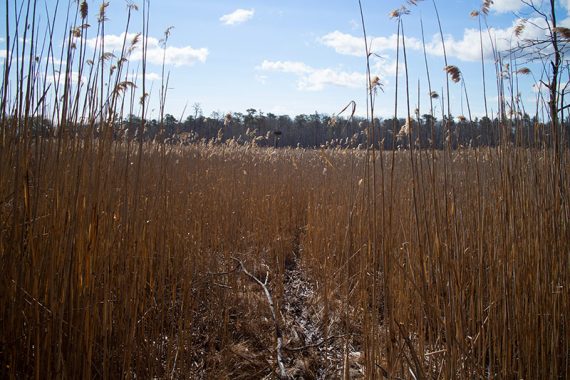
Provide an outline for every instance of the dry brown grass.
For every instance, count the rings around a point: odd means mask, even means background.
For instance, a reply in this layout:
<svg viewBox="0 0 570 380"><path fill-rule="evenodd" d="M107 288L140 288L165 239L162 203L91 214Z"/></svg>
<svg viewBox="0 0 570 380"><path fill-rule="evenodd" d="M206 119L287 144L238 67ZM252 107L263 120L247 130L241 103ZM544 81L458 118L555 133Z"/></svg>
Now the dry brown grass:
<svg viewBox="0 0 570 380"><path fill-rule="evenodd" d="M368 370L391 356L388 372L409 378L406 366L428 378L467 378L480 377L503 378L564 378L568 372L568 280L570 272L568 206L557 194L553 170L546 152L515 150L485 152L465 150L454 153L451 164L448 192L444 192L442 154L437 154L435 172L439 173L434 182L427 167L420 171L415 183L419 188L419 216L415 216L412 194L413 185L409 160L402 153L396 156L396 177L393 190L381 180L377 203L385 205L377 217L379 246L366 257L368 239L361 232L369 219L364 207L354 207L349 228L350 202L342 195L328 201L326 186L315 197L317 206L309 207L308 232L312 246L305 247L305 260L312 256L309 266L318 282L329 284L329 299L340 299L342 307L353 304L359 311L357 315L369 315L360 332L371 357L367 358ZM391 305L393 322L384 320L386 305ZM386 255L392 265L384 270L380 264ZM405 334L410 337L413 349L407 345ZM390 322L403 327L390 330ZM342 289L343 282L348 282L348 292ZM385 352L386 347L391 347L396 353ZM379 299L369 299L375 293Z"/></svg>
<svg viewBox="0 0 570 380"><path fill-rule="evenodd" d="M570 221L568 149L556 153L545 144L541 149L515 149L506 142L497 148L392 152L351 150L260 149L254 146L199 144L183 147L143 142L144 118L136 139L117 142L112 136L120 118L136 110L137 96L142 95L141 114L145 114L148 94L136 92L125 56L114 58L99 50L90 63L85 57L85 36L79 28L63 50L69 69L87 75L84 91L67 81L54 93L48 91L47 79L24 59L7 56L12 68L5 71L0 112L0 378L201 378L224 379L277 378L276 328L262 288L250 278L265 279L276 306L276 318L282 329L284 365L288 376L296 378L412 378L565 379L570 370ZM39 50L38 36L11 37L25 55ZM57 130L39 134L34 128L39 116L58 121ZM88 17L86 2L74 3L83 23ZM45 109L45 94L61 103L61 108ZM34 20L26 22L14 29L36 31ZM97 35L104 34L105 15L99 15ZM144 45L148 18L138 41ZM491 2L485 0L482 13L486 14ZM8 96L15 88L20 97Z"/></svg>
<svg viewBox="0 0 570 380"><path fill-rule="evenodd" d="M238 256L261 278L269 270L271 288L281 307L288 261L297 260L316 292L310 300L316 328L322 337L342 336L329 345L331 352L341 352L347 343L353 355L364 352L366 376L385 370L406 378L417 367L430 378L517 377L563 378L568 372L568 295L570 236L568 205L554 194L554 180L547 152L522 150L496 151L460 151L454 154L449 170L455 174L445 195L442 178L430 179L431 167L420 172L419 221L414 218L411 193L411 170L407 153L396 154L394 188L386 181L379 180L378 247L367 249L370 215L364 196L367 184L363 179L364 155L358 151L265 150L234 146L173 148L149 145L145 147L140 184L133 183L134 169L127 146L114 144L101 163L99 175L92 174L97 155L80 144L64 149L58 158L55 143L45 140L30 162L19 203L12 193L15 187L11 176L2 181L1 247L2 257L2 373L7 376L87 377L130 376L244 378L269 375L275 370L272 325L267 304L259 288L238 273L230 256ZM307 348L304 354L285 351L288 368L300 367L302 356L316 368L324 368L320 350ZM385 319L385 305L392 305L394 352L386 352L390 322ZM286 329L284 339L289 348L309 344ZM3 150L3 173L14 172L9 150ZM441 155L437 154L435 173L443 173ZM387 255L392 266L385 270L381 264ZM283 321L294 318L281 308ZM134 186L138 186L140 199L133 199ZM98 192L92 187L98 182L104 183ZM392 165L387 155L385 172ZM342 369L328 375L341 376Z"/></svg>

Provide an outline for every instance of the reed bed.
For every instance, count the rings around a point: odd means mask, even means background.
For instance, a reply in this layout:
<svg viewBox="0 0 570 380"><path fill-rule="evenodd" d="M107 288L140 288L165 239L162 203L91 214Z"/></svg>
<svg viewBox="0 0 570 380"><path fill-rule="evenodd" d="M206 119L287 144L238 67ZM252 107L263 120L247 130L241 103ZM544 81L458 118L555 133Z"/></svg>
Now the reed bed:
<svg viewBox="0 0 570 380"><path fill-rule="evenodd" d="M385 371L409 378L408 368L429 378L518 377L564 378L568 368L568 257L570 237L568 206L544 195L553 192L554 181L545 151L456 151L450 164L453 180L444 194L442 178L432 179L431 172L443 173L441 154L436 152L435 165L420 172L419 224L413 210L411 169L406 151L397 153L393 165L385 152L386 172L394 165L396 176L392 184L379 182L378 202L385 212L377 213L377 250L369 250L370 213L365 198L364 153L356 150L315 151L248 148L235 145L168 148L146 145L139 184L134 184L135 170L128 147L117 144L101 165L105 192L94 193L91 165L98 157L80 144L57 155L56 144L47 140L31 162L21 203L13 202L14 181L2 180L1 257L5 275L2 280L2 372L8 377L225 376L273 374L272 328L262 291L237 273L232 257L239 258L262 278L269 271L271 288L279 304L283 296L287 263L297 259L313 288L317 325L323 336L341 336L329 350L343 350L346 344L366 358L363 374L372 377ZM303 339L285 335L289 347L303 346ZM140 201L133 200L134 186L139 186ZM385 255L391 262L387 271L382 265ZM6 172L11 160L2 160ZM242 357L246 352L252 364Z"/></svg>
<svg viewBox="0 0 570 380"><path fill-rule="evenodd" d="M562 310L568 307L568 214L567 205L557 204L556 197L544 196L555 191L551 165L544 153L520 150L482 152L465 150L454 153L448 169L454 178L448 178L448 190L444 191L442 154L437 154L434 167L426 167L415 180L422 187L416 200L419 213L414 210L412 170L407 153L398 153L394 163L397 174L393 184L380 180L377 203L383 205L377 216L377 248L370 251L367 230L371 216L358 200L356 186L348 184L345 193L355 197L343 196L329 200L326 186L310 205L304 257L312 275L327 289L324 299L337 301L338 314L349 307L348 321L360 321L361 347L367 354L367 376L380 378L387 374L404 378L566 378L568 371L568 314ZM432 172L439 173L433 181Z"/></svg>
<svg viewBox="0 0 570 380"><path fill-rule="evenodd" d="M570 157L563 138L531 148L517 148L507 136L498 147L419 149L414 145L408 104L408 150L386 151L375 147L373 105L369 125L371 143L367 149L274 149L213 140L182 146L165 144L163 133L153 141L144 140L149 95L145 83L145 42L148 37L148 2L142 2L142 33L124 44L121 56L113 57L104 51L105 4L92 16L85 1L71 4L66 23L71 27L60 56L54 52L55 40L45 43L36 16L37 2L26 1L19 10L20 17L6 28L8 45L0 108L0 325L0 378L265 378L566 379L570 370L569 291L570 269ZM98 44L91 58L85 53L89 17L95 18ZM140 113L140 126L117 137L126 114ZM141 44L142 61L135 72L129 65L131 52ZM501 119L498 134L514 129L512 119ZM161 114L166 100L167 78L160 93ZM126 30L137 7L129 2ZM403 37L402 12L398 13L398 35ZM65 58L65 66L55 68L55 57ZM65 73L53 84L46 78ZM377 95L370 84L370 105ZM56 21L47 17L48 33Z"/></svg>

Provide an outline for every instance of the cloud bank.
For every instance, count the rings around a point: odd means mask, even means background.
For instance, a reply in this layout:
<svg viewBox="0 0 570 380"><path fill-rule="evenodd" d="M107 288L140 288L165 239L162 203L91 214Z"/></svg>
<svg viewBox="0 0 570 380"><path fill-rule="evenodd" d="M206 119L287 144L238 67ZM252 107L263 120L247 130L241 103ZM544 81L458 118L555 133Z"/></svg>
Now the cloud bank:
<svg viewBox="0 0 570 380"><path fill-rule="evenodd" d="M177 67L186 66L191 66L198 62L202 63L206 62L209 52L207 48L200 48L196 49L189 45L180 47L172 46L167 46L165 48L161 45L160 40L154 37L148 37L147 62L157 65L162 65L164 59L165 64ZM106 35L104 40L105 50L113 53L116 55L120 55L125 37L125 32L118 35ZM142 59L142 52L140 46L134 49L130 59L134 61L138 61ZM97 47L100 42L96 37L87 41L88 46L93 49ZM129 33L126 37L127 45L137 36L133 33Z"/></svg>
<svg viewBox="0 0 570 380"><path fill-rule="evenodd" d="M456 58L462 61L477 61L481 59L480 43L483 43L484 59L493 60L493 45L498 52L506 51L526 41L534 41L548 39L546 22L541 18L531 18L524 23L524 28L518 37L514 32L521 19L515 19L510 26L505 28L490 28L489 33L484 29L481 35L478 28L465 28L462 36L456 37L449 34L444 36L446 50L448 58ZM333 49L337 54L363 57L365 54L365 46L362 38L355 35L334 31L319 38L318 41L324 45ZM369 37L371 53L381 54L397 50L397 35L393 34L385 37ZM443 56L443 51L440 34L432 35L430 40L426 41L426 50L429 55L438 56ZM423 51L421 40L414 37L406 37L406 50ZM570 17L559 22L559 26L570 27Z"/></svg>
<svg viewBox="0 0 570 380"><path fill-rule="evenodd" d="M348 72L331 68L314 68L302 62L292 61L276 61L264 60L258 68L258 70L280 72L294 74L297 78L297 88L302 91L320 91L329 86L333 86L355 88L359 88L366 84L366 77L364 73L358 72Z"/></svg>
<svg viewBox="0 0 570 380"><path fill-rule="evenodd" d="M226 25L235 25L243 23L249 20L254 16L255 10L253 9L238 9L233 12L222 16L219 20Z"/></svg>
<svg viewBox="0 0 570 380"><path fill-rule="evenodd" d="M525 5L520 1L522 0L494 0L494 2L492 6L491 5L491 10L492 10L497 13L502 13L515 12L520 10Z"/></svg>

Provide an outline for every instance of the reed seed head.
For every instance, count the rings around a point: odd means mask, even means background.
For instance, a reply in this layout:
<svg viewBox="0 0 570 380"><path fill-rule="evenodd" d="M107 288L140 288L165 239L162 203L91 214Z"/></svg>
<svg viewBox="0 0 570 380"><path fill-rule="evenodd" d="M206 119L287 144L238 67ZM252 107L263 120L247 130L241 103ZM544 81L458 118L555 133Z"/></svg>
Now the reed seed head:
<svg viewBox="0 0 570 380"><path fill-rule="evenodd" d="M570 29L565 27L557 27L553 29L553 31L561 36L565 39L570 40Z"/></svg>
<svg viewBox="0 0 570 380"><path fill-rule="evenodd" d="M401 16L409 14L410 12L405 6L401 6L400 8L392 10L389 15L390 18L400 18Z"/></svg>
<svg viewBox="0 0 570 380"><path fill-rule="evenodd" d="M138 33L132 38L131 42L131 46L134 46L138 44L140 40L141 36L141 34L140 32Z"/></svg>
<svg viewBox="0 0 570 380"><path fill-rule="evenodd" d="M481 13L485 14L483 15L488 15L490 8L494 2L492 1L494 0L484 0L481 9Z"/></svg>
<svg viewBox="0 0 570 380"><path fill-rule="evenodd" d="M137 4L136 4L131 1L127 1L127 8L130 10L138 11L139 8Z"/></svg>
<svg viewBox="0 0 570 380"><path fill-rule="evenodd" d="M383 86L383 85L379 77L380 76L374 76L371 80L370 84L370 88L373 89L378 88L376 87L382 88Z"/></svg>
<svg viewBox="0 0 570 380"><path fill-rule="evenodd" d="M126 91L127 89L131 88L136 89L137 87L135 83L131 81L123 81L119 83L118 83L116 87L115 86L115 91L118 95L119 94Z"/></svg>
<svg viewBox="0 0 570 380"><path fill-rule="evenodd" d="M104 52L101 56L101 61L107 61L111 59L116 57L114 53L110 52Z"/></svg>
<svg viewBox="0 0 570 380"><path fill-rule="evenodd" d="M526 26L526 21L525 19L521 19L514 29L514 33L516 37L520 37Z"/></svg>
<svg viewBox="0 0 570 380"><path fill-rule="evenodd" d="M453 82L457 83L461 81L461 72L457 66L453 65L449 65L444 68L444 71L449 75Z"/></svg>
<svg viewBox="0 0 570 380"><path fill-rule="evenodd" d="M85 0L81 2L80 7L80 14L82 19L84 20L87 18L88 14L88 4Z"/></svg>
<svg viewBox="0 0 570 380"><path fill-rule="evenodd" d="M76 38L79 38L81 35L81 28L77 27L76 27L72 29L72 36Z"/></svg>
<svg viewBox="0 0 570 380"><path fill-rule="evenodd" d="M230 125L232 120L232 116L231 113L227 113L224 118L224 126L226 126L226 127Z"/></svg>
<svg viewBox="0 0 570 380"><path fill-rule="evenodd" d="M101 22L108 20L106 18L106 9L109 5L109 2L104 2L100 5L99 11L99 15L98 19L100 23Z"/></svg>

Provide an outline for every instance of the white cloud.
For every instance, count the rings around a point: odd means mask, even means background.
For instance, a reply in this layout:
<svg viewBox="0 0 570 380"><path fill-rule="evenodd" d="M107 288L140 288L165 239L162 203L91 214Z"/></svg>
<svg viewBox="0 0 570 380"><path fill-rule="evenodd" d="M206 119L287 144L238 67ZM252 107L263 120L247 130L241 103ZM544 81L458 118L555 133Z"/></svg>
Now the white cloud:
<svg viewBox="0 0 570 380"><path fill-rule="evenodd" d="M261 65L259 69L266 71L278 71L288 73L292 73L300 75L310 73L313 69L302 62L288 61L274 61L264 60Z"/></svg>
<svg viewBox="0 0 570 380"><path fill-rule="evenodd" d="M125 34L124 32L119 35L115 35L111 34L105 35L104 41L105 50L118 51L122 48L125 38ZM93 49L102 43L100 38L92 38L87 40L87 45ZM132 33L128 33L126 37L126 42L128 45L130 40L131 42L136 35L136 34ZM149 45L151 41L149 37ZM138 43L140 44L142 41Z"/></svg>
<svg viewBox="0 0 570 380"><path fill-rule="evenodd" d="M365 56L365 47L363 39L352 35L343 33L339 31L335 31L330 33L329 33L319 39L319 41L326 46L333 48L337 53L345 55L361 56Z"/></svg>
<svg viewBox="0 0 570 380"><path fill-rule="evenodd" d="M517 12L527 7L521 0L495 0L491 8L494 12L499 13ZM570 0L558 0L561 6L570 12ZM542 2L538 1L533 2L539 7L541 7L541 3Z"/></svg>
<svg viewBox="0 0 570 380"><path fill-rule="evenodd" d="M347 72L334 70L334 69L327 68L325 69L316 69L309 74L301 77L298 82L298 87L300 90L315 91L323 90L327 86L334 86L354 88L364 87L366 78L364 74L359 72Z"/></svg>
<svg viewBox="0 0 570 380"><path fill-rule="evenodd" d="M200 48L196 49L189 45L181 47L172 46L168 46L164 49L159 39L149 36L148 40L147 61L152 64L159 65L163 64L163 58L166 65L172 65L177 67L184 66L191 66L197 62L204 63L207 59L209 52L207 48ZM120 55L125 37L125 33L118 35L106 35L104 41L105 51L113 52L116 56ZM137 61L142 59L142 51L139 45L134 51L129 59ZM95 37L87 41L89 47L94 48L99 44L99 40ZM136 35L130 32L126 37L127 47ZM142 43L142 39L138 44Z"/></svg>
<svg viewBox="0 0 570 380"><path fill-rule="evenodd" d="M462 37L459 40L449 34L444 37L447 57L457 58L463 61L477 61L481 59L481 49L480 51L481 36L478 29L465 29ZM509 47L509 40L512 35L508 30L495 29L491 29L491 35L494 36L493 43L496 43L496 48L500 51ZM434 35L431 41L426 46L428 54L438 56L443 56L443 48L440 35ZM493 59L493 53L491 41L487 32L482 33L483 50L485 59Z"/></svg>
<svg viewBox="0 0 570 380"><path fill-rule="evenodd" d="M330 68L316 69L301 62L289 61L272 61L264 60L258 69L266 71L274 71L295 74L297 77L297 89L304 91L320 91L329 86L335 86L355 88L365 87L366 79L365 74L360 72L348 72Z"/></svg>
<svg viewBox="0 0 570 380"><path fill-rule="evenodd" d="M546 38L545 21L540 18L532 18L525 23L525 27L519 37L515 37L515 30L520 20L514 20L511 26L506 28L491 28L488 32L483 30L482 37L484 55L485 59L493 59L493 48L489 34L490 32L495 48L499 51L505 51L516 46L526 40L538 40ZM452 57L464 61L480 61L480 37L479 30L475 28L465 28L461 37L457 38L448 34L444 38L448 57ZM334 49L338 54L363 57L365 53L363 38L348 34L335 31L319 38L319 42ZM397 34L384 37L371 37L371 51L375 53L384 53L388 51L395 51L397 46ZM443 56L443 50L440 37L437 33L426 44L426 50L429 55ZM381 72L387 75L395 75L395 62L378 61L375 65ZM405 37L406 49L422 52L423 48L420 40L413 37ZM560 26L570 26L570 18L558 22Z"/></svg>
<svg viewBox="0 0 570 380"><path fill-rule="evenodd" d="M41 62L47 65L51 68L52 67L58 68L61 67L63 71L66 67L66 63L62 60L56 57L43 57Z"/></svg>
<svg viewBox="0 0 570 380"><path fill-rule="evenodd" d="M182 66L190 66L197 62L204 63L206 60L209 53L207 48L194 49L190 46L180 47L172 47L168 46L166 49L156 48L149 49L147 56L149 62L155 64L161 64L163 59L166 65L172 65L177 67Z"/></svg>
<svg viewBox="0 0 570 380"><path fill-rule="evenodd" d="M558 21L558 26L562 26L568 28L570 28L570 17L568 17L562 20L563 21ZM570 0L569 1L570 3Z"/></svg>
<svg viewBox="0 0 570 380"><path fill-rule="evenodd" d="M380 59L376 59L372 65L372 69L381 77L396 77L396 72L397 65L395 59L389 60ZM401 75L404 71L403 67L405 66L401 62L401 66L399 70L399 75Z"/></svg>
<svg viewBox="0 0 570 380"><path fill-rule="evenodd" d="M518 37L515 34L515 30L521 19L514 20L511 26L506 28L491 28L489 32L483 31L483 43L484 57L489 60L493 59L493 48L489 34L491 35L497 51L503 52L516 47L520 44L524 44L525 40L535 41L548 39L545 20L541 18L531 18L524 24L524 28ZM447 55L465 61L477 61L481 59L479 29L464 29L463 35L459 40L449 35L445 36L445 42ZM427 47L429 55L443 56L443 50L439 35L434 35ZM561 26L570 26L570 17L558 23Z"/></svg>
<svg viewBox="0 0 570 380"><path fill-rule="evenodd" d="M490 28L489 32L483 30L482 35L483 50L485 59L489 60L493 59L493 43L496 50L500 52L506 51L527 40L542 40L547 38L547 26L545 20L539 17L530 19L524 24L524 28L519 37L515 36L515 29L520 22L520 18L513 20L512 25L506 28ZM481 43L479 29L467 27L459 38L449 35L444 36L446 51L448 58L456 58L463 61L477 61L481 60L480 43ZM364 57L365 51L364 38L338 31L334 31L323 36L317 40L324 45L333 48L338 54ZM397 50L397 35L393 34L385 37L370 37L371 52L378 54ZM426 44L426 50L429 55L443 56L443 51L440 34L436 34ZM413 37L405 37L406 49L418 51L423 51L421 40ZM558 22L560 26L570 27L570 17ZM382 73L389 75L394 75L394 67ZM570 8L570 0L563 0L568 3ZM384 64L379 64L379 69ZM389 65L394 66L393 62Z"/></svg>
<svg viewBox="0 0 570 380"><path fill-rule="evenodd" d="M65 75L66 74L57 72L53 74L48 74L46 77L46 83L58 83L62 84L65 79ZM76 84L78 84L79 80L81 81L81 85L83 85L87 80L87 79L83 74L79 79L79 73L73 70L70 74L71 83Z"/></svg>
<svg viewBox="0 0 570 380"><path fill-rule="evenodd" d="M320 38L319 41L326 46L333 48L338 54L357 56L365 56L365 47L363 38L349 34L343 33L339 31L334 31ZM395 33L387 37L369 37L371 53L381 53L387 51L395 50L397 46L397 41L398 37ZM405 37L406 49L421 49L421 41L412 37Z"/></svg>
<svg viewBox="0 0 570 380"><path fill-rule="evenodd" d="M492 6L491 7L492 10L498 13L502 13L513 12L519 11L524 5L521 0L494 0L494 2Z"/></svg>
<svg viewBox="0 0 570 380"><path fill-rule="evenodd" d="M226 25L234 25L243 23L249 20L254 16L255 10L253 9L238 9L233 12L222 16L219 20Z"/></svg>
<svg viewBox="0 0 570 380"><path fill-rule="evenodd" d="M146 76L146 80L153 81L157 81L161 79L161 75L158 74L153 72L150 72L145 74Z"/></svg>
<svg viewBox="0 0 570 380"><path fill-rule="evenodd" d="M373 37L371 43L370 50L375 53L382 52L390 50L396 50L397 46L398 38L396 34L392 34L391 36L387 37ZM416 38L412 37L405 37L404 40L407 49L418 50L422 49L422 44L420 40ZM401 41L400 42L400 46L402 46Z"/></svg>

